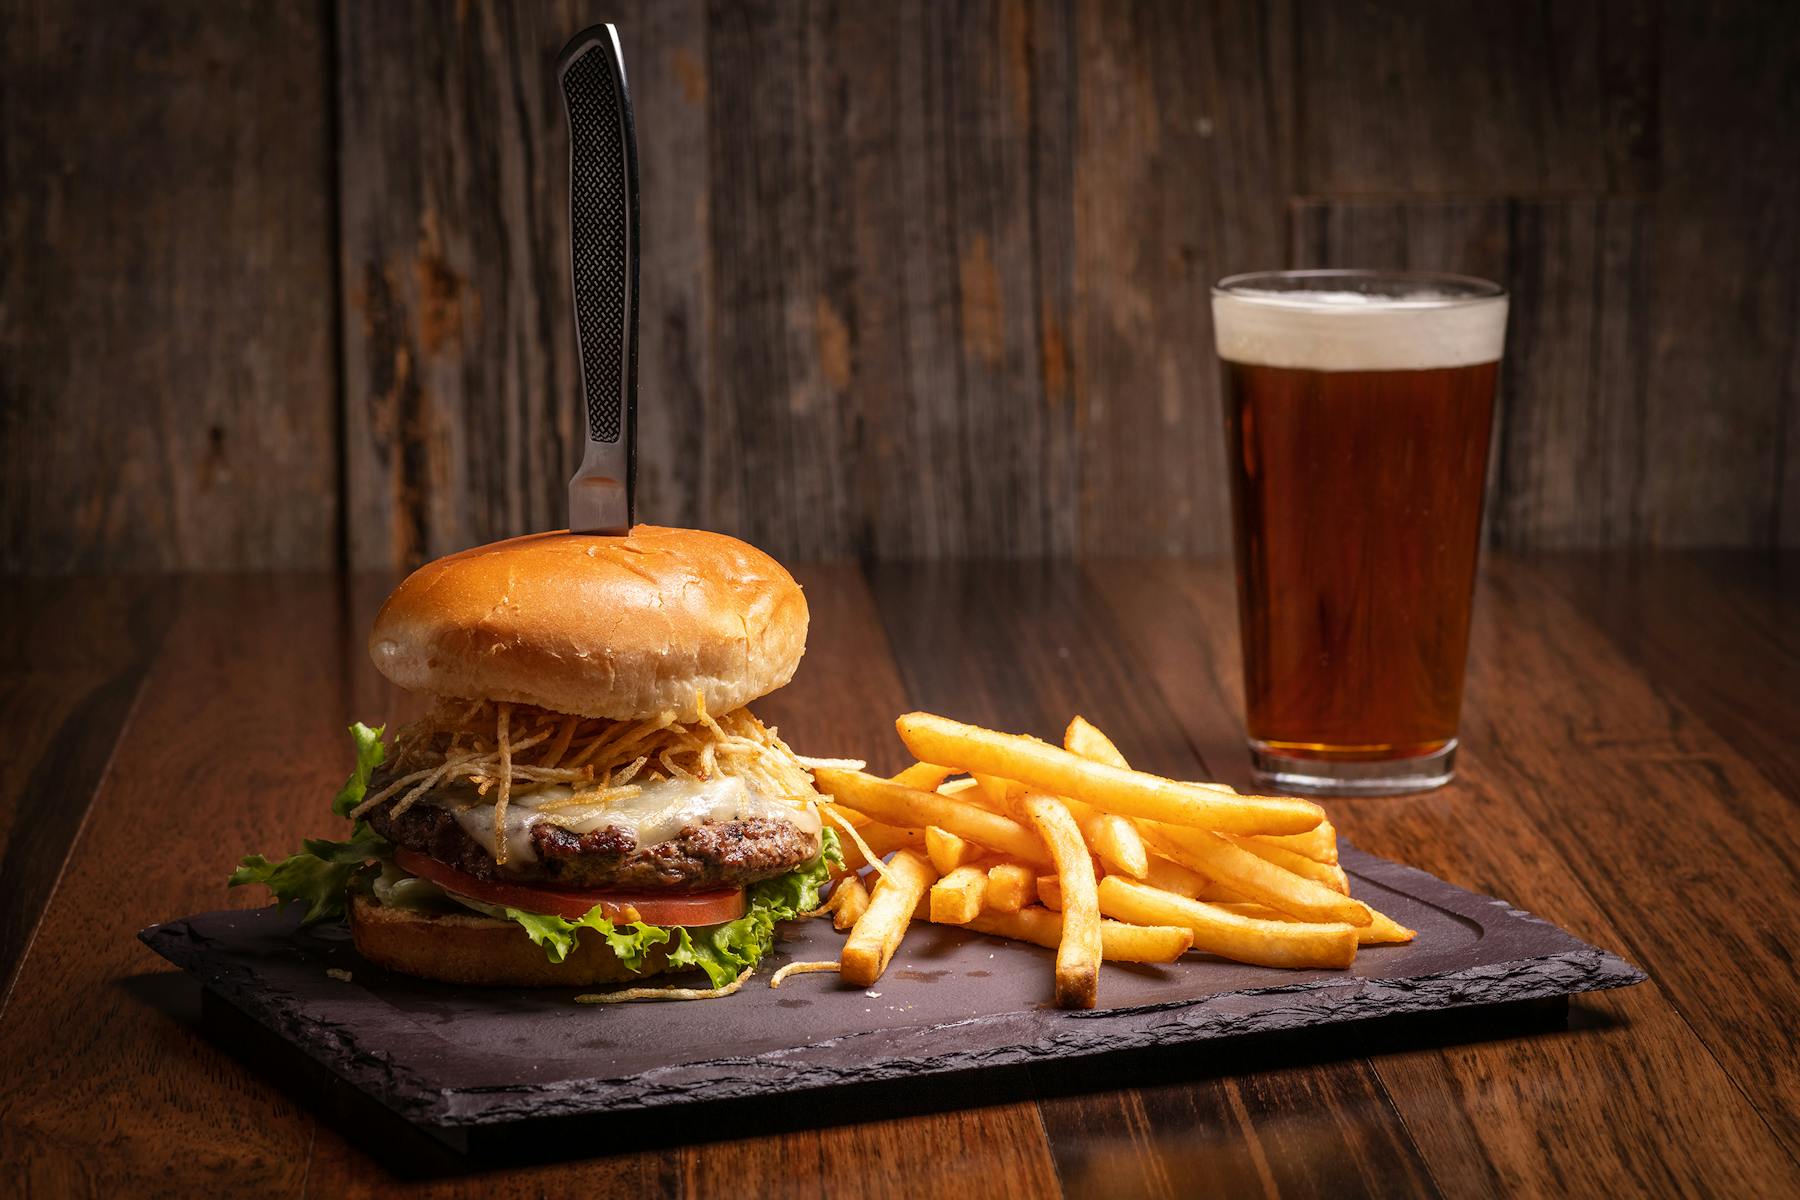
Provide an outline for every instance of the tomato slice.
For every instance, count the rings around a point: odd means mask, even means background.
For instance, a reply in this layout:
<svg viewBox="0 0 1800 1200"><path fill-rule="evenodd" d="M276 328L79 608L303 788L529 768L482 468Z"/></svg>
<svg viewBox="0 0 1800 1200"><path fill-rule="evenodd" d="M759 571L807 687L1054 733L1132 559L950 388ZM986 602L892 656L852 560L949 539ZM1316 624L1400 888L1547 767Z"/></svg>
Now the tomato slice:
<svg viewBox="0 0 1800 1200"><path fill-rule="evenodd" d="M395 851L395 862L404 870L450 891L482 902L577 920L587 915L596 905L602 906L607 917L615 923L637 921L660 926L719 924L742 917L748 906L743 888L726 888L695 892L664 892L611 889L552 889L524 884L485 880L461 871L422 854L402 848Z"/></svg>

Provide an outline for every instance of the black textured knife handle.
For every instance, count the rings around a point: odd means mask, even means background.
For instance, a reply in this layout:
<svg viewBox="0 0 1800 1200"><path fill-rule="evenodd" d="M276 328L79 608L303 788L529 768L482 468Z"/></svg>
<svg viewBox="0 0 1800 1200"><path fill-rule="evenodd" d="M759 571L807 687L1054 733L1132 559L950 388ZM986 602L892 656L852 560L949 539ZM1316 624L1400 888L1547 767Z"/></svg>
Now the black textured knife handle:
<svg viewBox="0 0 1800 1200"><path fill-rule="evenodd" d="M576 35L559 56L557 71L570 132L570 218L573 302L590 441L614 444L626 438L631 456L635 460L639 261L639 198L637 153L633 117L623 62L614 27L601 24Z"/></svg>

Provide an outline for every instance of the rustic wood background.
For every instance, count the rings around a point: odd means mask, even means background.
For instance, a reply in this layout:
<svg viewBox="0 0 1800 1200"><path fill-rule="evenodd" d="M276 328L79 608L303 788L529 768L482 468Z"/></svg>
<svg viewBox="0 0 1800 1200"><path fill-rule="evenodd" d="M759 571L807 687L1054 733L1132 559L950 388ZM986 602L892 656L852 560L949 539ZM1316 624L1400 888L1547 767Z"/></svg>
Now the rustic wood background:
<svg viewBox="0 0 1800 1200"><path fill-rule="evenodd" d="M1544 5L1483 0L863 3L313 3L0 0L4 255L0 268L0 571L401 565L478 541L556 524L577 445L565 268L564 131L547 70L567 35L597 19L621 22L636 104L645 194L643 516L734 531L796 559L1213 553L1228 539L1207 287L1220 274L1275 265L1402 265L1479 272L1515 291L1493 477L1489 535L1504 546L1800 544L1799 5L1633 0Z"/></svg>

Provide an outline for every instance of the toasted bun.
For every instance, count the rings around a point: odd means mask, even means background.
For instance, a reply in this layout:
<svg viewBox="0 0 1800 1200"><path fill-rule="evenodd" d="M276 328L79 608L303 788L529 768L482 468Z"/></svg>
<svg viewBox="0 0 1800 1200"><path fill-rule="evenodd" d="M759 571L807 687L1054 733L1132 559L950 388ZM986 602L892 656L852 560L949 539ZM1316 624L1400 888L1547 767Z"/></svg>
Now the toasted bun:
<svg viewBox="0 0 1800 1200"><path fill-rule="evenodd" d="M410 575L388 599L370 632L369 653L382 674L403 687L452 697L513 701L591 717L634 720L672 708L684 722L696 719L696 691L714 714L731 711L788 682L804 651L809 612L800 587L779 563L743 541L706 531L636 526L627 537L547 532L482 546L431 562Z"/></svg>
<svg viewBox="0 0 1800 1200"><path fill-rule="evenodd" d="M561 963L553 963L516 923L467 912L438 915L386 906L364 893L352 893L347 918L358 953L376 965L405 974L450 983L478 986L587 986L622 982L656 975L666 967L666 948L655 947L640 970L627 969L596 931L580 929L575 950Z"/></svg>

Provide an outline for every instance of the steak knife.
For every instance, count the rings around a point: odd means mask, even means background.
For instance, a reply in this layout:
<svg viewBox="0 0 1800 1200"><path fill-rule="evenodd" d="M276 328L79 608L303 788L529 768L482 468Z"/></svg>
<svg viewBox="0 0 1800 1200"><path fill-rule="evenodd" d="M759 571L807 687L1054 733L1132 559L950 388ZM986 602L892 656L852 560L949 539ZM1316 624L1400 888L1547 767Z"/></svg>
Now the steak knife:
<svg viewBox="0 0 1800 1200"><path fill-rule="evenodd" d="M569 199L572 302L578 348L586 439L582 462L568 485L568 523L571 531L626 535L635 521L639 251L639 194L637 152L632 109L617 30L607 23L586 29L570 40L557 59L556 73L565 108L570 139Z"/></svg>

